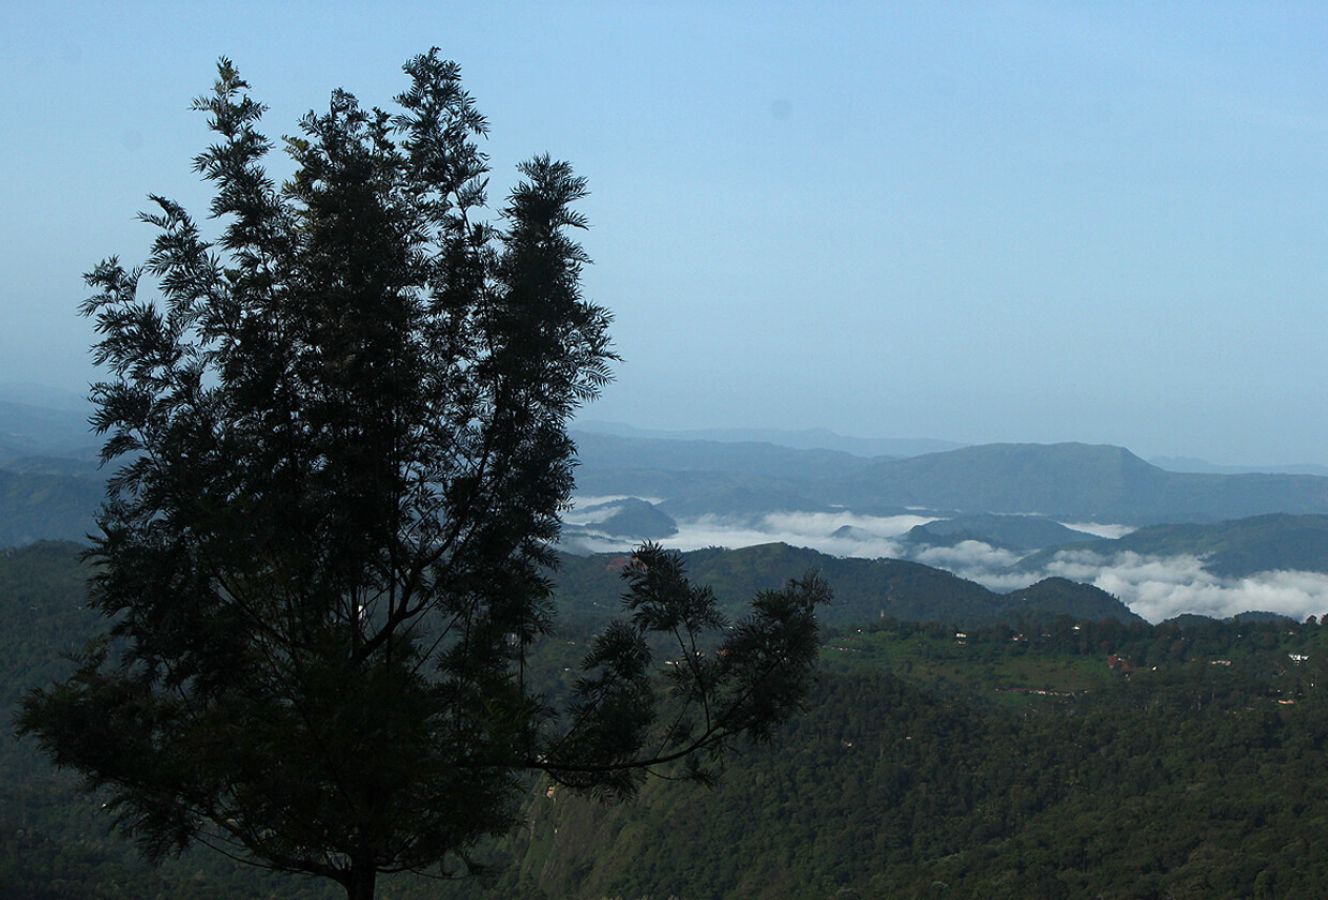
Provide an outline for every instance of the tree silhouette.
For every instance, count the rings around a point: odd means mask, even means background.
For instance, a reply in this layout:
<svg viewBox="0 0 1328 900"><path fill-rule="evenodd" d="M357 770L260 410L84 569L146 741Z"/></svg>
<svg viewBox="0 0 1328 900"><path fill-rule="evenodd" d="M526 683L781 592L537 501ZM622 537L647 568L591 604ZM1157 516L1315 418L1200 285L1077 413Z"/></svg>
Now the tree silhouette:
<svg viewBox="0 0 1328 900"><path fill-rule="evenodd" d="M272 144L257 128L264 109L225 58L213 94L194 102L218 137L193 163L215 189L210 213L223 224L212 241L180 205L159 196L143 219L158 231L146 264L129 270L111 257L86 276L96 293L83 307L98 329L95 357L108 376L92 388L105 463L117 463L90 552L92 601L111 622L70 680L28 697L18 723L60 763L83 772L153 859L199 842L257 866L336 879L352 898L372 897L379 872L460 870L476 840L512 829L533 770L579 790L629 796L653 766L686 759L688 772L704 778L708 756L743 734L760 737L798 705L816 652L815 606L829 594L815 577L757 598L750 618L729 627L709 591L689 585L677 557L647 544L626 568L625 617L594 641L570 701L557 709L527 675L528 654L553 626L550 579L561 511L572 493L575 450L565 423L610 380L609 314L580 295L584 251L568 234L586 223L573 206L587 190L567 164L536 156L496 216L486 211L487 159L475 143L488 127L459 82L459 68L433 51L410 60L397 112L365 108L343 90L284 142L295 173L279 185L263 166Z"/></svg>

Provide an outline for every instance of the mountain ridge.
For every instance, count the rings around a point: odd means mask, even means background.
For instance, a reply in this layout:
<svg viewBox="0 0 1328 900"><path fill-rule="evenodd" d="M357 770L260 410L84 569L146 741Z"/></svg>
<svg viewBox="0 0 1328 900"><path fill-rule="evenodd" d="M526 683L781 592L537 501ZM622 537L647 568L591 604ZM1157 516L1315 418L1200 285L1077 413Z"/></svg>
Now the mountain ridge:
<svg viewBox="0 0 1328 900"><path fill-rule="evenodd" d="M680 554L693 583L710 586L726 613L738 616L752 596L761 591L779 589L789 580L818 571L835 592L835 601L819 615L830 626L862 626L886 617L902 620L943 622L964 626L1010 622L1026 617L1068 614L1092 620L1110 618L1125 622L1143 621L1116 598L1093 586L1052 578L1010 593L999 593L947 571L913 561L834 556L776 541L737 549L709 548ZM620 572L629 557L613 553L562 557L554 591L565 613L574 621L594 624L618 609L622 588Z"/></svg>
<svg viewBox="0 0 1328 900"><path fill-rule="evenodd" d="M1123 447L1068 442L1059 444L987 444L918 457L872 463L835 482L829 500L843 502L852 499L980 513L1037 514L1058 519L1136 524L1215 521L1272 513L1308 514L1328 513L1328 478L1311 475L1173 473L1157 468Z"/></svg>

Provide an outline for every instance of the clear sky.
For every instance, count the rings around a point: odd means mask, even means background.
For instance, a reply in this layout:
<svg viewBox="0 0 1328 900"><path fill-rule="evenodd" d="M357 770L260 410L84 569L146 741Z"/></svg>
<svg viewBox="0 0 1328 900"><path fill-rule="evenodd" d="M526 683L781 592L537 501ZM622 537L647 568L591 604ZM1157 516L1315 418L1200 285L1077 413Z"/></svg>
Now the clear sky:
<svg viewBox="0 0 1328 900"><path fill-rule="evenodd" d="M277 137L339 85L380 106L405 85L400 63L433 45L462 65L465 82L491 123L494 200L502 199L516 161L547 150L591 179L588 293L615 312L620 376L586 417L660 428L739 426L826 427L852 435L945 438L962 442L1079 440L1234 463L1328 462L1328 6L1309 4L831 3L36 3L0 3L0 379L79 388L90 378L88 324L76 318L84 271L106 254L139 261L152 233L132 219L150 191L170 195L203 215L208 194L188 162L210 137L188 101L211 87L216 57L229 54L270 110L266 127Z"/></svg>

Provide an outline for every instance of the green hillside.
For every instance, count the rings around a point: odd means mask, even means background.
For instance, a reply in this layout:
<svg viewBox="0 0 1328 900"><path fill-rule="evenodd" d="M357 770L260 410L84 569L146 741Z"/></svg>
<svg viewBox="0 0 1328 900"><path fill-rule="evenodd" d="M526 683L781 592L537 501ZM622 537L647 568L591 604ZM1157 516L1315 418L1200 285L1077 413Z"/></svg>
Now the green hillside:
<svg viewBox="0 0 1328 900"><path fill-rule="evenodd" d="M501 869L491 882L454 886L451 897L913 897L1312 897L1328 892L1328 861L1312 849L1327 836L1328 700L1320 687L1328 643L1320 626L1208 624L1192 632L1177 624L1079 626L1065 621L1045 631L981 630L957 638L952 629L897 625L828 638L820 683L806 713L765 746L747 748L714 789L654 781L637 804L605 807L541 785L529 802L530 828L489 852ZM1289 662L1289 651L1310 657L1305 663Z"/></svg>
<svg viewBox="0 0 1328 900"><path fill-rule="evenodd" d="M818 614L827 625L864 625L887 617L915 621L940 621L974 626L1012 620L1021 616L1073 613L1089 619L1112 618L1127 621L1138 618L1115 598L1094 587L1056 579L1010 594L999 594L943 570L902 560L841 558L778 542L735 550L712 548L683 554L692 579L711 586L728 614L737 615L755 592L774 589L813 570L819 571L836 592L834 602ZM565 557L555 580L566 618L586 627L596 627L617 611L622 590L621 569L626 556L602 554L588 557Z"/></svg>
<svg viewBox="0 0 1328 900"><path fill-rule="evenodd" d="M44 542L0 552L0 664L0 773L0 897L64 900L71 898L205 898L272 897L320 898L337 896L303 879L275 878L206 853L192 853L155 870L142 861L130 840L109 832L112 820L100 797L81 794L76 777L53 768L32 741L14 739L10 723L18 702L28 691L67 676L74 666L69 656L83 648L88 639L104 627L100 615L86 607L81 547L72 543Z"/></svg>

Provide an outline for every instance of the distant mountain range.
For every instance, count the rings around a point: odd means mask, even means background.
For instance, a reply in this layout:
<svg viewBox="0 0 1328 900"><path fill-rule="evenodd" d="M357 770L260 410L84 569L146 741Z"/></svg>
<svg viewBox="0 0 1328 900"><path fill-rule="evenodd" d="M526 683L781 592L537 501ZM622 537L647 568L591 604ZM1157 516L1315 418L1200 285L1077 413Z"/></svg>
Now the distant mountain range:
<svg viewBox="0 0 1328 900"><path fill-rule="evenodd" d="M725 442L709 440L682 440L620 436L573 430L581 466L577 476L598 477L601 470L628 471L666 470L674 472L715 473L802 482L833 478L868 467L881 459L864 457L837 450L817 449L797 449L766 442Z"/></svg>
<svg viewBox="0 0 1328 900"><path fill-rule="evenodd" d="M977 541L1019 556L1064 546L1110 553L1128 550L1147 555L1200 554L1213 575L1230 575L1281 568L1328 572L1328 527L1316 517L1328 514L1328 477L1309 474L1233 474L1166 471L1120 447L1079 444L992 444L905 455L945 443L936 441L839 442L860 452L730 438L765 437L809 445L840 438L827 432L695 431L728 440L649 436L649 431L604 425L630 434L578 429L578 491L582 497L632 497L569 529L568 536L599 535L619 540L668 539L682 523L710 516L760 525L771 512L896 517L904 512L944 520L925 523L907 534L884 532L907 555L933 562L947 555L923 551ZM95 466L97 441L86 421L87 404L63 394L45 407L36 388L0 388L0 546L13 546L44 538L83 539L101 499L106 472ZM1120 541L1105 543L1062 522L1150 526ZM839 543L869 540L889 551L867 521L836 524ZM864 451L890 448L902 455L862 455ZM1045 558L1035 556L1024 565L1028 572Z"/></svg>
<svg viewBox="0 0 1328 900"><path fill-rule="evenodd" d="M790 448L767 443L658 439L573 431L580 463L576 472L578 494L591 496L624 495L663 500L662 509L676 517L692 517L706 514L747 516L779 511L813 511L833 508L817 497L825 492L822 485L872 464L875 460L836 450Z"/></svg>
<svg viewBox="0 0 1328 900"><path fill-rule="evenodd" d="M83 540L94 527L93 516L104 495L104 475L96 463L100 442L86 421L91 408L84 402L81 406L66 394L33 386L7 385L0 392L0 548L21 545L42 539Z"/></svg>
<svg viewBox="0 0 1328 900"><path fill-rule="evenodd" d="M1242 474L1231 475L1166 472L1120 447L1068 443L1064 444L990 444L906 459L878 461L857 469L835 482L822 498L845 504L864 501L980 513L1036 513L1061 520L1115 522L1132 524L1217 521L1269 513L1328 513L1328 478L1309 475Z"/></svg>
<svg viewBox="0 0 1328 900"><path fill-rule="evenodd" d="M578 432L610 435L619 437L731 443L766 443L794 449L812 450L816 449L833 450L866 457L888 456L903 457L956 449L966 445L951 441L923 438L865 438L841 435L824 428L793 430L745 428L696 429L677 431L640 428L621 423L579 419L574 426Z"/></svg>
<svg viewBox="0 0 1328 900"><path fill-rule="evenodd" d="M582 462L577 476L580 491L590 494L623 494L666 499L673 515L742 515L785 510L816 510L830 507L882 514L909 508L968 514L1036 514L1056 520L1137 525L1170 522L1211 522L1271 513L1328 514L1328 477L1299 474L1214 474L1170 472L1148 463L1122 447L1080 444L989 444L902 458L868 458L829 450L800 450L759 443L732 443L636 438L576 432Z"/></svg>
<svg viewBox="0 0 1328 900"><path fill-rule="evenodd" d="M944 452L974 445L932 438L868 438L842 435L824 428L802 429L721 428L674 430L642 428L623 423L589 419L576 421L575 428L579 432L635 438L733 443L766 443L794 449L816 449L835 450L865 457L909 457ZM1200 458L1185 456L1152 456L1147 461L1152 465L1171 472L1213 474L1294 474L1328 476L1328 465L1310 463L1261 465L1216 464Z"/></svg>
<svg viewBox="0 0 1328 900"><path fill-rule="evenodd" d="M72 458L88 461L95 459L100 442L91 429L87 419L87 412L40 406L0 399L0 465L35 456L48 456Z"/></svg>
<svg viewBox="0 0 1328 900"><path fill-rule="evenodd" d="M1303 464L1254 466L1215 464L1202 459L1187 457L1151 457L1148 462L1167 471L1180 472L1214 474L1295 474L1328 476L1328 466L1308 463Z"/></svg>

